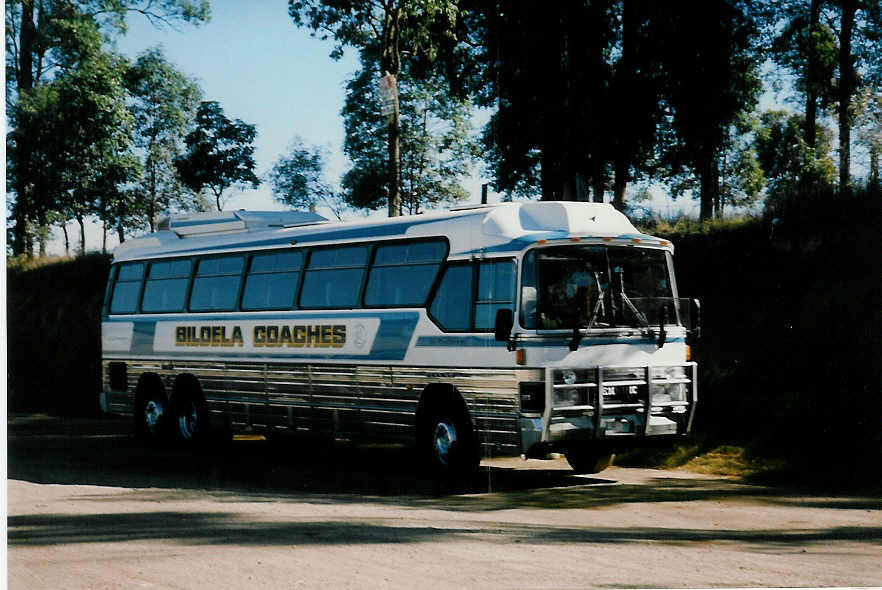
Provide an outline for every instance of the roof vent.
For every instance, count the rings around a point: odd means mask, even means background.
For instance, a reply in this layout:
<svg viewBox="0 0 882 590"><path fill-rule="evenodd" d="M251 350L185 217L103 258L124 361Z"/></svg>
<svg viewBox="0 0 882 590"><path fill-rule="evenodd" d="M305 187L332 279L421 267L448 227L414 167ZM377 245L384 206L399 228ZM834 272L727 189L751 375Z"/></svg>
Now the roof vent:
<svg viewBox="0 0 882 590"><path fill-rule="evenodd" d="M275 228L282 228L327 223L327 219L317 213L297 211L240 211L224 211L212 213L199 213L176 215L162 219L159 224L159 229L172 231L181 238L249 232L263 231Z"/></svg>

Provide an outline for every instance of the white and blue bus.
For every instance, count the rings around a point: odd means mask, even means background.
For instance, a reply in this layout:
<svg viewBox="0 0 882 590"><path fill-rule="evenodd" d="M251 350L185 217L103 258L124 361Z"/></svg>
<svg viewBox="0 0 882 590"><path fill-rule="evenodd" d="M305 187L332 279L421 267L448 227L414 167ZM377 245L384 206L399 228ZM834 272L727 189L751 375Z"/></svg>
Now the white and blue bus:
<svg viewBox="0 0 882 590"><path fill-rule="evenodd" d="M212 432L301 432L355 439L416 442L428 464L442 470L472 469L487 455L520 455L529 458L560 451L578 473L602 470L616 448L689 433L697 399L696 367L689 354L691 304L677 294L671 242L639 233L624 215L604 203L526 202L470 207L394 219L330 222L313 213L240 211L176 216L164 221L158 232L126 242L115 251L104 302L102 329L103 402L107 411L133 416L137 434L148 439L170 437L193 442Z"/></svg>

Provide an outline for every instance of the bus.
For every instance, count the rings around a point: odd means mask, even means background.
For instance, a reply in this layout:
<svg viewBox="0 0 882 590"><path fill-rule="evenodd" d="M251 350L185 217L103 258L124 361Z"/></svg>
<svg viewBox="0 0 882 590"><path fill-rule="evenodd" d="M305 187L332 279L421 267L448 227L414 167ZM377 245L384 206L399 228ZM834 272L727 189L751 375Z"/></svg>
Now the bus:
<svg viewBox="0 0 882 590"><path fill-rule="evenodd" d="M679 298L670 241L640 233L625 216L608 204L575 202L522 202L454 208L447 211L376 220L332 222L314 213L234 211L173 216L162 221L157 232L122 243L114 253L102 313L102 407L109 412L133 417L136 435L149 440L176 440L188 445L219 433L301 433L360 440L415 443L426 466L441 472L476 470L482 458L505 455L538 458L561 452L577 473L595 473L605 468L616 450L689 434L697 402L697 367L690 357L690 340L697 332L697 301Z"/></svg>

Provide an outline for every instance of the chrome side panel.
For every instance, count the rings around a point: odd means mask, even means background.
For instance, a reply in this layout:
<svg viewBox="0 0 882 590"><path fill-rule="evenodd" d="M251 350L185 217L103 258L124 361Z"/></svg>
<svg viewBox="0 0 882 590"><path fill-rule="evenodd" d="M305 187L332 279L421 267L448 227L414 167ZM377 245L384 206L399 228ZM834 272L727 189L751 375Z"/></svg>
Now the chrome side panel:
<svg viewBox="0 0 882 590"><path fill-rule="evenodd" d="M416 411L421 397L429 385L444 384L455 387L466 402L485 453L516 455L522 452L519 416L518 380L523 370L502 368L407 367L382 365L262 363L223 361L148 361L133 359L127 361L128 392L112 391L109 386L109 359L103 362L104 387L111 413L131 414L137 385L143 373L156 373L165 384L167 396L171 394L175 378L182 374L192 374L199 380L206 402L213 417L240 429L252 427L267 430L292 430L368 437L379 440L413 441Z"/></svg>

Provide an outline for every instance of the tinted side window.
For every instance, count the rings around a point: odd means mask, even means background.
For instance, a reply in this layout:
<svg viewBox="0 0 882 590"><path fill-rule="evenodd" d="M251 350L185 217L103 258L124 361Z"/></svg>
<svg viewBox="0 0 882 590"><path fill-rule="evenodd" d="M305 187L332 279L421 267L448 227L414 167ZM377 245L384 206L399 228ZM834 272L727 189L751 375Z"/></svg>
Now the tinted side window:
<svg viewBox="0 0 882 590"><path fill-rule="evenodd" d="M477 295L475 306L475 331L481 331L493 330L497 310L505 308L513 309L515 282L514 262L509 261L501 261L497 262L480 262Z"/></svg>
<svg viewBox="0 0 882 590"><path fill-rule="evenodd" d="M118 314L131 313L135 313L137 309L137 303L145 267L145 263L134 263L120 264L110 303L110 313Z"/></svg>
<svg viewBox="0 0 882 590"><path fill-rule="evenodd" d="M300 308L351 308L358 306L358 299L367 260L368 247L363 246L318 249L312 252L305 274L300 299Z"/></svg>
<svg viewBox="0 0 882 590"><path fill-rule="evenodd" d="M142 312L174 312L183 310L188 285L191 264L190 260L176 260L151 263L148 277L146 283L142 303Z"/></svg>
<svg viewBox="0 0 882 590"><path fill-rule="evenodd" d="M227 257L207 258L199 261L190 298L190 310L195 311L232 311L235 307L241 281L241 275L244 264L244 256L225 256Z"/></svg>
<svg viewBox="0 0 882 590"><path fill-rule="evenodd" d="M422 306L434 281L447 248L445 243L440 241L408 243L377 246L365 294L365 306Z"/></svg>
<svg viewBox="0 0 882 590"><path fill-rule="evenodd" d="M273 253L257 254L252 257L243 295L242 304L242 309L251 310L288 309L294 306L295 293L299 279L302 266L303 256L301 252L271 252Z"/></svg>
<svg viewBox="0 0 882 590"><path fill-rule="evenodd" d="M447 267L442 278L429 310L434 320L446 331L467 331L470 327L470 320L472 292L472 264L454 264Z"/></svg>

